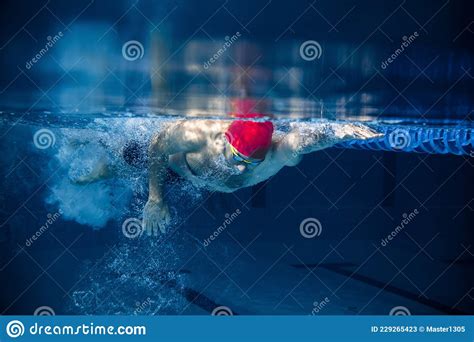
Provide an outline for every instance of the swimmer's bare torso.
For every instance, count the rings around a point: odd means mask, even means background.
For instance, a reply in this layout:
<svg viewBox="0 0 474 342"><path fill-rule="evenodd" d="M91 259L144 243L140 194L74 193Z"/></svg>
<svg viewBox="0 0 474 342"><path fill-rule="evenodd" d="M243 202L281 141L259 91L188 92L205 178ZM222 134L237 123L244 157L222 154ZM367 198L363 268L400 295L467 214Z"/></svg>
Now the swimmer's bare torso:
<svg viewBox="0 0 474 342"><path fill-rule="evenodd" d="M190 181L197 186L205 188L212 191L227 192L232 192L242 188L254 185L269 178L277 173L285 165L282 160L278 160L275 156L273 149L268 151L264 161L254 168L250 169L245 166L234 162L229 156L230 152L228 144L223 135L226 130L229 123L218 124L199 128L200 133L208 137L196 151L181 152L170 155L168 161L169 168L184 178ZM288 165L294 163L296 158L286 160ZM273 146L277 146L275 140Z"/></svg>

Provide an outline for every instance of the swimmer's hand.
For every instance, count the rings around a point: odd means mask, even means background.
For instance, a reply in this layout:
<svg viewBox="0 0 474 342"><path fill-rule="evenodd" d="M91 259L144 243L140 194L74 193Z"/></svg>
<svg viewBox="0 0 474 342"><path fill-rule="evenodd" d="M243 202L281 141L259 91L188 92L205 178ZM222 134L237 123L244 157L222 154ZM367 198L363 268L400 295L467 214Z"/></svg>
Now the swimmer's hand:
<svg viewBox="0 0 474 342"><path fill-rule="evenodd" d="M335 136L338 140L343 141L352 140L354 139L359 140L363 140L377 138L385 135L381 133L372 128L360 123L345 123L343 124L334 124L333 128Z"/></svg>
<svg viewBox="0 0 474 342"><path fill-rule="evenodd" d="M153 235L156 236L158 235L158 229L165 234L167 225L169 225L170 221L170 214L169 209L166 203L160 201L149 199L146 204L143 211L143 221L142 223L144 231L146 231L149 236Z"/></svg>

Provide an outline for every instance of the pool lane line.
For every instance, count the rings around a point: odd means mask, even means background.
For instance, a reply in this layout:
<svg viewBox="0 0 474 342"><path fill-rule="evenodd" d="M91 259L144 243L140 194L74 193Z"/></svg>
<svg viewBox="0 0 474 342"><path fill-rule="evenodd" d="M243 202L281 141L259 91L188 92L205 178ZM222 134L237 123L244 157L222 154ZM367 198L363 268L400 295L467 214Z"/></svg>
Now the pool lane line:
<svg viewBox="0 0 474 342"><path fill-rule="evenodd" d="M171 289L175 290L181 295L190 303L197 306L210 314L217 308L224 305L216 302L207 296L200 292L188 287L183 287L178 284L174 279L171 279L167 281L160 281L162 285L166 286ZM235 315L239 315L239 314L232 309L232 314Z"/></svg>
<svg viewBox="0 0 474 342"><path fill-rule="evenodd" d="M411 292L361 274L345 269L345 267L353 267L357 265L350 263L327 263L323 264L293 264L292 267L299 268L308 268L312 269L320 267L335 273L357 280L366 284L400 296L410 300L414 301L442 312L445 314L454 315L469 315L467 313L436 301L427 299L419 296Z"/></svg>

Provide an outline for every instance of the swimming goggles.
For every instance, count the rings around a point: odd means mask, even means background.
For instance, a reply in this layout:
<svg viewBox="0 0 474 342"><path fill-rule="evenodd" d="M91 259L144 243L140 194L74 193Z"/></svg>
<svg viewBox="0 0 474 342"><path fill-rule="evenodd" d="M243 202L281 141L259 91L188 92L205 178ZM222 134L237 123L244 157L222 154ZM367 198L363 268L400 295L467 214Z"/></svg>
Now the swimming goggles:
<svg viewBox="0 0 474 342"><path fill-rule="evenodd" d="M233 159L238 162L242 162L246 164L248 166L255 167L259 165L265 159L260 160L247 157L244 156L236 150L233 146L229 144L231 151L233 155Z"/></svg>

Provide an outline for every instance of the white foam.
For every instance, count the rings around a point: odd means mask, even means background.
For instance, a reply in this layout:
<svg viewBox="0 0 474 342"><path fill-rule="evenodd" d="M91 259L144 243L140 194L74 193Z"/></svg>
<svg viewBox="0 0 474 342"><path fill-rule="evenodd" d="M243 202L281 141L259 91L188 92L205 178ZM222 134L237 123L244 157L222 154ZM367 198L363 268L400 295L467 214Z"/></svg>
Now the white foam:
<svg viewBox="0 0 474 342"><path fill-rule="evenodd" d="M124 123L122 118L122 123L108 121L107 131L96 130L101 124L96 123L93 129L64 129L60 130L61 144L55 156L57 162L60 169L56 178L56 182L51 188L51 193L47 199L48 203L56 204L62 209L64 218L97 228L105 226L111 220L121 220L128 211L130 200L134 192L133 188L137 186L137 181L132 181L128 179L132 174L121 158L120 150L127 138L136 135L139 131L142 135L144 130L136 130L136 124ZM88 174L97 164L103 162L114 168L117 176L109 179L81 185L75 183L80 177Z"/></svg>
<svg viewBox="0 0 474 342"><path fill-rule="evenodd" d="M97 229L102 227L112 220L121 218L128 204L132 193L131 189L127 189L123 187L113 187L112 184L103 181L84 185L79 185L73 184L68 178L64 178L54 186L53 185L51 194L48 198L48 202L58 204L63 213L63 217L68 220L73 220L81 224L92 226ZM113 192L118 192L119 189L123 192L117 196Z"/></svg>

